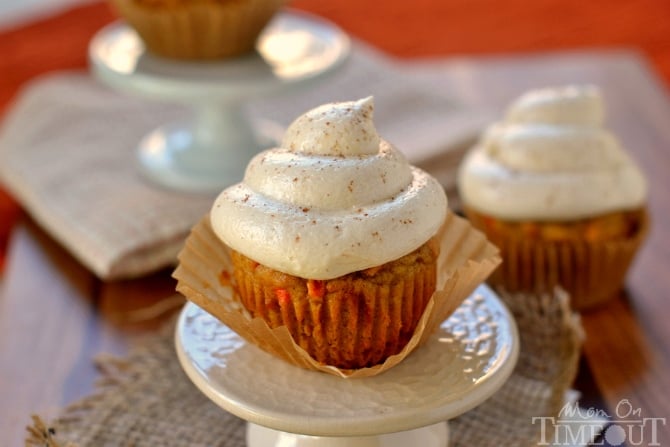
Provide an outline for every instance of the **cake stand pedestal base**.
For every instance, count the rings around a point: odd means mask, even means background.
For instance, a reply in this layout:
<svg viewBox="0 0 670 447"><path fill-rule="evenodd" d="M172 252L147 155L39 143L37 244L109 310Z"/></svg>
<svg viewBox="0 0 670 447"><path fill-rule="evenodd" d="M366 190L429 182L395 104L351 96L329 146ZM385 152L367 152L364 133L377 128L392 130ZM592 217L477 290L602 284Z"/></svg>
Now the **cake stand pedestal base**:
<svg viewBox="0 0 670 447"><path fill-rule="evenodd" d="M396 433L392 433L373 436L345 437L334 437L312 436L289 433L275 430L251 423L247 424L247 447L405 447L414 445L424 447L444 447L448 445L448 426L446 422L442 422L425 427Z"/></svg>
<svg viewBox="0 0 670 447"><path fill-rule="evenodd" d="M202 192L210 191L218 192L223 186L241 181L248 161L258 152L277 143L274 139L268 138L264 142L256 135L250 124L241 113L241 105L234 102L228 104L200 105L196 107L195 121L163 125L148 134L140 141L138 148L138 157L143 174L156 183L169 188L185 191Z"/></svg>

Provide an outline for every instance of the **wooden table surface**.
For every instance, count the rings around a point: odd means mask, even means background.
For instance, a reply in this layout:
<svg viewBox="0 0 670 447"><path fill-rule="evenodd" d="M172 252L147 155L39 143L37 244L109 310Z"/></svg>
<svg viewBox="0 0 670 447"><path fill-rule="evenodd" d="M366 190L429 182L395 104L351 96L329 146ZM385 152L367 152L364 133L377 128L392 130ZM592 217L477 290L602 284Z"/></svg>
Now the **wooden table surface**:
<svg viewBox="0 0 670 447"><path fill-rule="evenodd" d="M314 2L303 0L292 5L329 17L350 33L401 57L459 55L449 61L430 63L412 69L416 78L450 92L457 99L498 111L515 96L529 87L575 82L593 82L602 85L608 104L608 122L650 178L652 233L631 270L625 292L607 306L582 316L586 337L580 377L576 385L585 395L584 404L604 406L611 414L624 398L645 417L666 418L670 415L668 395L670 388L670 305L666 302L670 283L670 103L662 76L670 76L670 31L667 27L668 2L645 0L635 9L620 2L540 2L536 9L526 8L527 2L516 1L498 15L479 13L492 2L457 3L424 0L412 2L391 1L383 8L356 1ZM0 238L9 239L0 291L0 445L22 446L25 428L34 412L52 418L64 406L90 393L97 375L92 359L99 353L124 354L131 339L156 329L178 303L169 269L138 280L106 282L97 279L24 215L11 228L19 209L4 193L0 193ZM104 4L92 4L40 22L0 33L0 105L6 108L19 87L34 76L56 69L85 67L85 47L92 33L114 18ZM658 434L659 445L670 445L670 426L663 424ZM547 53L543 50L596 46L584 52ZM585 5L584 16L574 17L569 6ZM640 51L611 49L636 44Z"/></svg>

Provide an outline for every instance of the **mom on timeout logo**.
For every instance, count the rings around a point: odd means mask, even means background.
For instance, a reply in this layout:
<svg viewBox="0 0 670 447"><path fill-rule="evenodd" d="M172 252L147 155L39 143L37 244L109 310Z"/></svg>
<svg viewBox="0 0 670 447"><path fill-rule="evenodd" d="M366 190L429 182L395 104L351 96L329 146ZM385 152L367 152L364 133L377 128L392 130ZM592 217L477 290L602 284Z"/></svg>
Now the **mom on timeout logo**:
<svg viewBox="0 0 670 447"><path fill-rule="evenodd" d="M636 408L626 399L622 399L617 405L612 416L603 410L591 408L583 409L575 402L570 402L563 406L557 417L532 417L532 424L540 426L540 437L539 446L606 445L613 446L661 446L658 439L659 428L666 425L666 417L645 417L640 408Z"/></svg>

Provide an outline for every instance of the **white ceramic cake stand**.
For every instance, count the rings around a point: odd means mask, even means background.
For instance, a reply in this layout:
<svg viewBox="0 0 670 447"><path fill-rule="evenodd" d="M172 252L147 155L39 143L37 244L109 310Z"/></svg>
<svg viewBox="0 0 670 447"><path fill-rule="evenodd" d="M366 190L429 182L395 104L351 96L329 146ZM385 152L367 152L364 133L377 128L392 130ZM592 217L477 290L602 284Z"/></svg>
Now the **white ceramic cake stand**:
<svg viewBox="0 0 670 447"><path fill-rule="evenodd" d="M515 366L519 350L519 339L514 321L497 296L483 284L459 308L427 343L417 349L401 363L383 374L369 378L345 379L319 372L304 370L284 362L247 343L213 317L192 303L187 304L180 315L176 331L176 345L180 363L193 383L209 398L224 409L248 421L247 442L249 447L404 447L414 445L424 447L446 447L448 440L447 421L482 403L504 384Z"/></svg>
<svg viewBox="0 0 670 447"><path fill-rule="evenodd" d="M333 71L348 55L350 43L346 34L329 22L306 13L284 12L277 15L259 37L255 53L219 62L184 62L158 57L147 52L137 33L123 22L114 23L100 30L89 45L89 58L93 73L106 84L119 90L155 99L191 106L195 111L193 119L188 122L167 123L145 136L139 144L139 159L142 170L150 178L161 185L181 190L200 192L216 192L242 178L246 164L253 155L274 142L267 139L264 144L242 112L241 103L253 98L284 92L291 88L303 88L307 83Z"/></svg>

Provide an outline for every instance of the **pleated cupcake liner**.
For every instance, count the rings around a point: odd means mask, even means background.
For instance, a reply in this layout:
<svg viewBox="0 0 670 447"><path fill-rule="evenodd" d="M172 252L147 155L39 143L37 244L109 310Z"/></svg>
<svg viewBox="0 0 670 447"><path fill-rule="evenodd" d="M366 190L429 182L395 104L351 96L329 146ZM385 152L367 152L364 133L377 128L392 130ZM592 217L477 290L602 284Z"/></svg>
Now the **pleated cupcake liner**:
<svg viewBox="0 0 670 447"><path fill-rule="evenodd" d="M575 240L557 241L506 237L500 234L489 235L491 239L500 249L503 262L488 280L490 284L501 287L510 292L545 293L550 292L558 286L569 292L571 305L574 310L583 311L602 305L618 295L624 285L627 272L648 233L649 227L649 218L645 209L641 214L640 224L635 234L630 237L598 241Z"/></svg>
<svg viewBox="0 0 670 447"><path fill-rule="evenodd" d="M201 1L175 2L150 6L139 0L111 0L118 12L140 36L150 52L167 58L201 60L212 60L238 56L253 50L259 35L271 19L284 4L286 0L252 0L221 2L217 1Z"/></svg>
<svg viewBox="0 0 670 447"><path fill-rule="evenodd" d="M296 343L310 354L318 362L344 368L356 368L367 365L375 365L391 355L398 353L410 339L435 286L436 276L435 262L414 264L412 271L395 277L386 284L381 284L372 277L349 276L322 284L323 296L311 298L302 287L303 283L296 279L300 284L259 279L256 271L233 261L236 290L244 306L254 316L263 318L271 327L286 326ZM277 287L288 286L284 289L290 298L283 299L277 296Z"/></svg>
<svg viewBox="0 0 670 447"><path fill-rule="evenodd" d="M367 377L379 374L398 364L433 334L442 322L450 316L478 285L482 283L501 262L498 249L467 221L450 212L435 239L439 247L437 270L436 290L428 301L410 339L401 351L386 358L385 362L369 367L354 369L339 368L319 361L311 356L300 344L300 339L294 340L288 327L281 325L273 329L260 317L252 318L242 304L232 283L232 272L231 249L221 242L213 232L209 223L209 216L205 216L192 230L179 256L179 264L173 275L178 281L177 290L190 300L214 316L247 341L290 363L303 368L320 371L342 377Z"/></svg>

